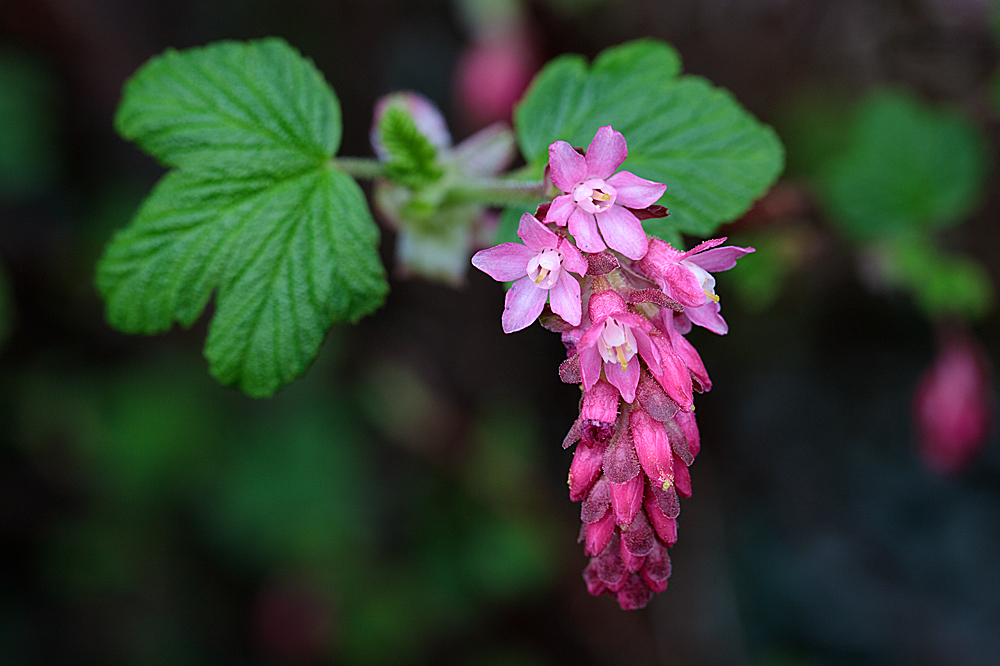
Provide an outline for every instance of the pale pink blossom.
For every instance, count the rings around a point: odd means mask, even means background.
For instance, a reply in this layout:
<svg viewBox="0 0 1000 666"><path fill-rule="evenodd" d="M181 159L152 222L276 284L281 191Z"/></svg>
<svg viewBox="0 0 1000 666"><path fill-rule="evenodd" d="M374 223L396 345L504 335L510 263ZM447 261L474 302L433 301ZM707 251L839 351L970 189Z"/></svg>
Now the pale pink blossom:
<svg viewBox="0 0 1000 666"><path fill-rule="evenodd" d="M648 240L640 221L628 208L641 209L653 205L665 193L666 185L644 179L626 171L615 172L628 155L624 136L607 125L599 129L583 156L566 141L557 141L549 146L549 164L552 183L564 193L554 199L546 215L545 221L568 227L580 249L589 253L601 252L609 247L632 259L641 259L648 249Z"/></svg>
<svg viewBox="0 0 1000 666"><path fill-rule="evenodd" d="M553 311L571 325L578 326L581 320L581 294L579 281L569 273L585 275L588 265L579 251L569 240L554 233L530 214L526 213L520 219L518 234L524 243L505 243L476 253L472 259L472 264L498 281L514 281L507 293L502 321L503 330L508 333L524 329L536 320L548 301Z"/></svg>

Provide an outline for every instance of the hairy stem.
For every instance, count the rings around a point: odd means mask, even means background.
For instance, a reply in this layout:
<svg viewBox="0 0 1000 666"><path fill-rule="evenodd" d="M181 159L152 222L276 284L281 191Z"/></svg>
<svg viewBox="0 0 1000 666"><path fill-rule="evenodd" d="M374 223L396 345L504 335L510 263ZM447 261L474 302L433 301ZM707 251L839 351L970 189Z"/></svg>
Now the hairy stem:
<svg viewBox="0 0 1000 666"><path fill-rule="evenodd" d="M525 181L483 178L463 181L454 184L449 192L449 199L456 201L472 201L490 205L528 204L539 203L546 199L546 193L543 181Z"/></svg>

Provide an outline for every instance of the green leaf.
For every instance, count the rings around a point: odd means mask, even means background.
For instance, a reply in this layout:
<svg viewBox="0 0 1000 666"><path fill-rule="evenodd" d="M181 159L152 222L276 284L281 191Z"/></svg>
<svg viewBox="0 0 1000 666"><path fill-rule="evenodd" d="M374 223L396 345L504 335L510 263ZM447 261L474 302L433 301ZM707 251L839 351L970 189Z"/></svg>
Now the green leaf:
<svg viewBox="0 0 1000 666"><path fill-rule="evenodd" d="M851 237L858 241L901 234L910 230L942 228L962 221L982 201L988 164L985 140L973 124L958 112L931 108L907 92L884 91L872 95L860 106L850 128L847 149L819 170L816 180L824 201L834 221Z"/></svg>
<svg viewBox="0 0 1000 666"><path fill-rule="evenodd" d="M523 155L539 170L547 161L547 146L555 140L566 140L575 146L586 147L600 126L610 125L624 134L630 154L622 168L669 186L660 203L671 208L669 219L645 222L648 231L665 235L678 231L702 236L711 234L718 225L736 218L775 181L783 166L783 149L775 133L744 110L729 93L696 76L680 76L680 58L668 44L646 38L606 50L597 57L589 71L580 56L564 56L553 61L537 76L515 112L515 124Z"/></svg>
<svg viewBox="0 0 1000 666"><path fill-rule="evenodd" d="M314 67L281 41L269 40L245 44L226 42L181 53L170 52L148 63L128 85L117 119L119 129L167 164L179 167L162 179L130 225L114 237L98 265L97 286L106 302L108 322L127 333L153 333L168 330L175 321L190 327L216 292L216 305L205 350L213 376L254 396L267 396L303 372L315 355L328 327L338 321L355 321L379 307L388 289L377 251L379 235L362 192L353 179L329 165L341 135L337 100Z"/></svg>
<svg viewBox="0 0 1000 666"><path fill-rule="evenodd" d="M979 319L991 310L994 299L993 288L988 272L979 262L970 257L945 254L928 238L909 236L896 239L888 245L884 255L886 261L885 272L890 281L913 292L919 306L931 318L962 316L972 319Z"/></svg>
<svg viewBox="0 0 1000 666"><path fill-rule="evenodd" d="M261 174L288 174L315 167L333 156L340 144L341 118L337 98L314 65L281 39L271 39L252 42L222 42L181 52L170 50L146 63L126 84L123 99L115 118L116 130L168 166L181 167L216 168L234 176Z"/></svg>
<svg viewBox="0 0 1000 666"><path fill-rule="evenodd" d="M437 181L443 176L444 172L437 161L437 150L419 130L413 118L402 106L397 104L389 106L379 122L377 129L381 143L392 156L385 165L386 175L392 180L411 188L419 188Z"/></svg>

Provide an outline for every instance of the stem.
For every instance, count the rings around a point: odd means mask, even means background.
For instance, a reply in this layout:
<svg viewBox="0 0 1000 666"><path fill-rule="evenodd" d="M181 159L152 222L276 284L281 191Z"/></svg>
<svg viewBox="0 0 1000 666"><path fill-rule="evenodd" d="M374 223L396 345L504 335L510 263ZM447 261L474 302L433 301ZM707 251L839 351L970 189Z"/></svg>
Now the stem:
<svg viewBox="0 0 1000 666"><path fill-rule="evenodd" d="M331 159L330 164L334 167L356 178L373 179L384 176L384 167L377 159L369 158L343 157L340 157Z"/></svg>
<svg viewBox="0 0 1000 666"><path fill-rule="evenodd" d="M449 198L456 201L469 201L492 205L504 205L520 203L527 204L539 203L546 199L545 184L541 181L526 181L483 178L459 182L453 185L449 192Z"/></svg>

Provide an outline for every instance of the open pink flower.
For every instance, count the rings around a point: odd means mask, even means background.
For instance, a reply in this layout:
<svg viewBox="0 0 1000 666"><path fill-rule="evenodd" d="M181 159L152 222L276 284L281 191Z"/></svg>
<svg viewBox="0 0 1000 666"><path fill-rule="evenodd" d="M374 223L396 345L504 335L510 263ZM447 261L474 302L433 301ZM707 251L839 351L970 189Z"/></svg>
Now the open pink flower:
<svg viewBox="0 0 1000 666"><path fill-rule="evenodd" d="M504 333L509 333L526 328L538 318L546 302L550 302L552 310L571 325L578 326L581 320L581 298L580 283L569 272L585 275L589 265L579 251L568 239L559 237L530 214L526 212L520 219L518 235L524 243L505 243L476 253L472 259L472 264L498 281L516 280L507 293L502 321Z"/></svg>
<svg viewBox="0 0 1000 666"><path fill-rule="evenodd" d="M544 220L563 226L567 225L581 250L590 253L600 252L609 247L632 259L641 259L647 252L648 240L640 221L628 208L642 209L652 205L664 194L667 185L643 179L627 171L615 172L628 155L624 136L607 125L599 129L584 155L579 154L567 141L557 141L549 146L549 165L553 184L565 193L555 198Z"/></svg>
<svg viewBox="0 0 1000 666"><path fill-rule="evenodd" d="M613 290L592 294L590 301L590 317L593 323L577 344L580 361L581 377L586 391L600 380L602 368L607 381L618 388L623 399L629 403L634 401L640 374L639 357L643 359L652 372L660 373L660 353L651 341L649 333L653 331L653 326L647 318L626 311L625 300Z"/></svg>
<svg viewBox="0 0 1000 666"><path fill-rule="evenodd" d="M710 273L728 270L735 267L737 259L756 250L733 246L719 247L727 238L707 240L686 252L677 251L668 243L658 239L651 239L647 254L640 260L640 267L667 295L685 306L684 314L694 323L720 335L728 332L728 326L720 314L719 298L715 293L715 278Z"/></svg>

